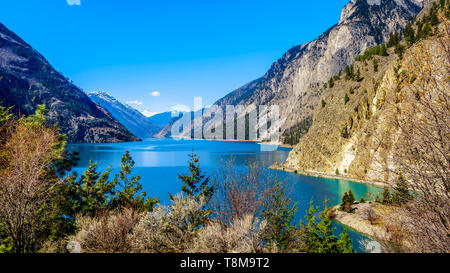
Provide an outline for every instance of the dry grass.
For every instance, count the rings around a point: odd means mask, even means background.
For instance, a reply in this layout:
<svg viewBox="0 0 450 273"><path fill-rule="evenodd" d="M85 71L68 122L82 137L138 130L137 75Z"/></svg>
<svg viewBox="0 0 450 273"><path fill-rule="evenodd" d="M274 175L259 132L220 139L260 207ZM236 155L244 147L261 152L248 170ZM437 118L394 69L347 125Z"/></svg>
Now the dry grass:
<svg viewBox="0 0 450 273"><path fill-rule="evenodd" d="M263 238L268 224L264 221L260 221L252 215L248 215L244 217L235 219L230 227L223 228L218 224L209 224L206 228L202 229L194 241L192 248L189 249L189 252L209 253L260 253L264 252Z"/></svg>
<svg viewBox="0 0 450 273"><path fill-rule="evenodd" d="M198 202L191 198L186 198L181 195L177 195L170 206L160 206L148 213L141 219L129 238L131 242L133 252L158 253L182 253L192 246L192 243L197 232L192 222L193 219L202 214L203 202Z"/></svg>
<svg viewBox="0 0 450 273"><path fill-rule="evenodd" d="M142 216L142 214L130 209L125 209L120 212L104 212L95 217L78 217L76 220L77 233L71 240L79 243L83 252L88 253L126 253L132 251L132 244L128 237L130 235Z"/></svg>

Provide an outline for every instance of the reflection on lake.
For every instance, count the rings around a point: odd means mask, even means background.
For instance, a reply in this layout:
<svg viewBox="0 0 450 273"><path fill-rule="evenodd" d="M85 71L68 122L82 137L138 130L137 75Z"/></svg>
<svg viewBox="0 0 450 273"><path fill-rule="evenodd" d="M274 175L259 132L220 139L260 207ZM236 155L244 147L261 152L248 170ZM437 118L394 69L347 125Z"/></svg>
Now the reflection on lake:
<svg viewBox="0 0 450 273"><path fill-rule="evenodd" d="M80 173L86 169L90 161L99 163L99 169L102 170L111 165L116 170L120 168L120 163L123 153L128 150L136 163L133 174L142 176L141 184L150 196L159 196L162 203L168 202L168 193L176 193L181 191L181 184L177 176L178 173L183 173L188 171L187 163L189 154L193 151L200 156L201 167L210 175L214 174L215 170L223 161L227 161L233 158L236 169L245 166L250 162L255 162L266 168L276 162L280 163L286 160L290 149L259 144L252 142L236 142L162 139L149 139L142 142L107 144L79 144L69 145L68 150L80 152L80 160L75 170ZM367 196L368 192L376 193L377 189L367 185L342 180L311 177L275 170L267 170L273 175L288 182L291 187L292 195L299 208L298 215L301 219L309 205L310 200L314 200L317 205L322 205L327 198L329 206L338 204L344 193L352 189L357 199ZM356 249L361 250L358 242L363 236L349 230L350 235L353 240ZM339 224L335 224L337 228L336 232L341 232L342 228Z"/></svg>

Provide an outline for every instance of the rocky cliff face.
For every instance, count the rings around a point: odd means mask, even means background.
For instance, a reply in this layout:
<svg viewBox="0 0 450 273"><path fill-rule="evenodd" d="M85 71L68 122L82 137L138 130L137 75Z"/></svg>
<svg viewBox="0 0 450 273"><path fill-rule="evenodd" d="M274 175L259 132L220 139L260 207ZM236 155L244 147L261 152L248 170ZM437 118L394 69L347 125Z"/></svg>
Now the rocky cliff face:
<svg viewBox="0 0 450 273"><path fill-rule="evenodd" d="M287 160L280 168L310 174L335 175L362 180L392 182L402 173L401 166L409 163L400 161L412 148L410 143L425 144L416 149L426 157L439 156L438 152L430 150L427 143L434 143L430 146L442 148L448 154L448 140L423 140L424 137L432 139L435 134L448 134L448 125L450 116L448 104L450 86L448 77L443 75L450 75L448 26L432 25L429 29L431 38L421 39L409 45L404 40L399 43L406 49L402 54L395 45L387 50L388 56L373 55L369 59L354 62L354 71L360 71L360 77L346 80L344 75L335 81L334 86L323 89L320 102L316 107L313 117L313 123L309 131L291 151ZM421 20L431 10L428 5L417 17ZM413 24L413 30L418 32L414 25L424 25L423 30L428 23ZM429 15L429 23L434 21Z"/></svg>
<svg viewBox="0 0 450 273"><path fill-rule="evenodd" d="M283 57L273 64L268 72L262 77L242 87L223 98L216 103L221 106L228 105L245 105L254 104L279 105L281 109L281 128L283 132L295 126L307 118L311 117L318 103L323 91L322 85L328 81L330 77L345 69L346 65L352 63L356 57L369 48L387 41L389 34L402 30L405 26L421 9L421 0L352 0L343 8L341 18L338 23L312 42L291 48Z"/></svg>
<svg viewBox="0 0 450 273"><path fill-rule="evenodd" d="M0 100L4 106L14 106L13 111L18 114L28 115L33 113L39 104L45 104L49 111L47 119L50 124L57 124L62 132L68 136L68 141L73 143L78 142L108 142L137 141L136 137L112 117L110 113L90 100L87 95L52 67L44 57L19 37L0 23L0 74L2 78L0 82Z"/></svg>
<svg viewBox="0 0 450 273"><path fill-rule="evenodd" d="M108 111L116 119L136 136L140 138L151 138L162 129L162 127L154 123L137 110L122 102L118 100L108 93L104 92L91 92L87 94L91 100L95 102Z"/></svg>

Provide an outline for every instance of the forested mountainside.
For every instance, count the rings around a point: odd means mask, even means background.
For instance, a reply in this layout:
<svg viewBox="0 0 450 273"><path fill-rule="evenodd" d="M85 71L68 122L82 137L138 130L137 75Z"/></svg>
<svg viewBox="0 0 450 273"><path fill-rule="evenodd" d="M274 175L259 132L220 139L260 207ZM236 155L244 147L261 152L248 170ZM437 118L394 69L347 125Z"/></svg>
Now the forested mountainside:
<svg viewBox="0 0 450 273"><path fill-rule="evenodd" d="M307 173L315 173L344 176L362 180L390 182L402 177L409 180L414 179L414 175L429 168L437 169L442 168L442 174L446 173L450 151L448 140L450 136L449 80L450 70L449 10L450 1L443 0L428 4L412 23L407 25L404 32L393 34L387 44L378 45L356 58L354 64L346 67L346 72L331 77L318 102L309 131L292 150L287 161L281 168Z"/></svg>
<svg viewBox="0 0 450 273"><path fill-rule="evenodd" d="M0 23L0 101L5 106L13 106L12 112L22 115L29 115L34 113L38 105L45 104L48 110L47 119L48 124L57 124L62 133L66 134L69 142L75 143L84 142L111 142L134 141L139 140L122 125L107 111L89 99L87 95L60 73L55 70L43 56L19 37Z"/></svg>

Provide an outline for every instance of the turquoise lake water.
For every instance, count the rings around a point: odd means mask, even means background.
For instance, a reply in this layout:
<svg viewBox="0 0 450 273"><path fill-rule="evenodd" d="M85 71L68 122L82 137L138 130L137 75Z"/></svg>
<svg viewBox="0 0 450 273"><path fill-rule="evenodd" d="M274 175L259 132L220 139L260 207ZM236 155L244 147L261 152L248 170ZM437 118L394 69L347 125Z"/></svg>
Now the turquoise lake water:
<svg viewBox="0 0 450 273"><path fill-rule="evenodd" d="M181 184L177 176L178 173L184 173L188 171L187 163L189 159L188 155L193 151L200 157L201 168L206 171L209 175L213 175L215 171L224 161L228 161L232 157L237 169L245 166L250 162L255 162L266 168L276 162L283 163L286 159L290 149L247 142L208 141L190 140L158 139L149 139L141 142L109 144L79 144L69 145L68 150L80 152L80 161L74 170L81 174L88 166L90 161L99 163L101 171L110 165L116 170L120 168L120 163L123 153L128 150L136 164L133 173L142 177L141 184L150 196L158 196L163 204L168 202L168 193L177 193L181 191ZM309 206L310 199L314 201L320 207L327 198L329 206L339 204L344 193L352 189L357 200L366 196L368 192L376 193L377 189L367 185L342 180L311 177L275 170L268 170L270 174L284 180L291 187L290 191L295 202L298 202L298 218L302 219ZM358 251L362 251L359 241L365 237L355 232L348 230L354 246ZM343 230L341 225L334 223L337 234Z"/></svg>

